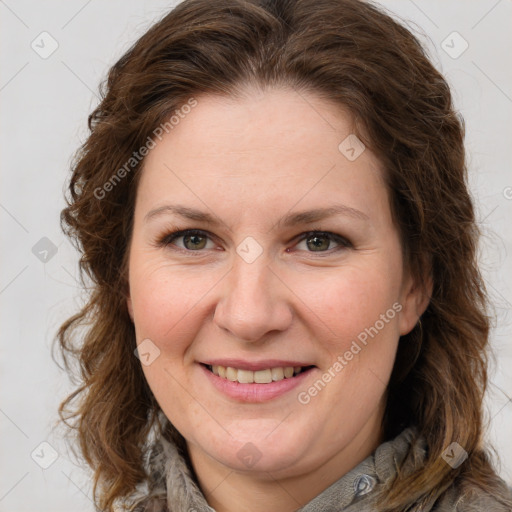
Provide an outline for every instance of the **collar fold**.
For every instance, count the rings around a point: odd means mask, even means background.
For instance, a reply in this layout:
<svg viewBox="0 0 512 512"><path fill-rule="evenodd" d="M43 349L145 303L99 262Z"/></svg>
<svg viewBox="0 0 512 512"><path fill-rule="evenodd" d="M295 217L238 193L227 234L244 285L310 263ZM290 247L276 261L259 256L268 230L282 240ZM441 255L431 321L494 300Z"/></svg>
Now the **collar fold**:
<svg viewBox="0 0 512 512"><path fill-rule="evenodd" d="M404 464L403 470L408 473L418 464L422 464L426 455L425 443L417 437L417 431L412 428L407 428L394 439L383 443L369 456L354 468L300 509L300 512L340 512L363 500L370 502L374 500L378 490L389 483L397 475L397 468ZM175 444L160 436L153 445L149 458L150 482L149 491L137 503L132 512L173 512L194 510L196 512L216 512L208 504L200 488L186 459ZM413 456L404 461L411 451Z"/></svg>

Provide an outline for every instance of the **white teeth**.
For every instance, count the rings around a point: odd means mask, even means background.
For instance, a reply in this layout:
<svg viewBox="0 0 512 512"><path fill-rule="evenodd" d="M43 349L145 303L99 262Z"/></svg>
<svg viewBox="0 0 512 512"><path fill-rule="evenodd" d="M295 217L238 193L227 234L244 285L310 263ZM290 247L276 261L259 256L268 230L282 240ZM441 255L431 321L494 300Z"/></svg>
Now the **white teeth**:
<svg viewBox="0 0 512 512"><path fill-rule="evenodd" d="M257 383L268 383L272 382L272 376L270 368L265 370L261 370L253 372L254 374L254 382Z"/></svg>
<svg viewBox="0 0 512 512"><path fill-rule="evenodd" d="M302 371L302 367L278 367L255 371L246 370L233 368L234 367L225 367L218 365L213 365L211 368L212 373L220 377L228 380L234 382L236 381L243 384L248 384L253 383L264 384L279 381L287 378L291 378Z"/></svg>
<svg viewBox="0 0 512 512"><path fill-rule="evenodd" d="M284 371L282 367L277 367L279 368L272 368L271 371L272 376L272 380L275 381L283 380L284 378Z"/></svg>
<svg viewBox="0 0 512 512"><path fill-rule="evenodd" d="M238 382L243 383L251 383L255 382L256 373L251 371L238 369L240 370L237 370L237 378Z"/></svg>
<svg viewBox="0 0 512 512"><path fill-rule="evenodd" d="M227 367L226 370L226 378L231 381L236 381L238 376L238 371L235 369L231 367Z"/></svg>

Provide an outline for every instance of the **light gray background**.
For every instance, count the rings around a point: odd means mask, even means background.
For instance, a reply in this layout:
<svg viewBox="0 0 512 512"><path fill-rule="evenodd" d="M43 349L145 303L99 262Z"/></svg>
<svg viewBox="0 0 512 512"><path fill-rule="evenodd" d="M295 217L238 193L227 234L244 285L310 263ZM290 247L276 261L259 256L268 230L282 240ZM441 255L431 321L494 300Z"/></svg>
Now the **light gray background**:
<svg viewBox="0 0 512 512"><path fill-rule="evenodd" d="M1 249L0 298L1 307L0 412L0 512L67 512L92 511L90 476L72 458L54 426L58 404L72 388L66 376L56 367L50 356L50 348L58 326L78 307L77 254L60 231L58 218L63 204L63 190L72 154L87 135L86 117L97 103L98 84L111 66L148 27L174 4L168 1L102 1L97 0L47 1L0 0L0 30L2 61L0 80L1 124L1 184L0 201ZM487 403L488 418L492 421L488 433L500 456L502 477L512 483L512 350L511 337L512 159L512 69L510 65L512 0L467 1L385 0L380 3L406 20L429 48L435 63L453 86L456 104L465 118L472 189L478 204L478 215L484 234L481 262L496 309L496 326L491 337L496 357ZM58 252L43 263L31 249L45 236L56 246ZM51 49L51 40L40 35L45 30L59 43L56 52L44 59L31 48L32 40L43 54ZM49 442L58 458L45 470L33 461L52 462L52 450L41 442ZM457 31L470 46L456 59L465 42L452 32ZM40 246L36 246L40 258L46 256Z"/></svg>

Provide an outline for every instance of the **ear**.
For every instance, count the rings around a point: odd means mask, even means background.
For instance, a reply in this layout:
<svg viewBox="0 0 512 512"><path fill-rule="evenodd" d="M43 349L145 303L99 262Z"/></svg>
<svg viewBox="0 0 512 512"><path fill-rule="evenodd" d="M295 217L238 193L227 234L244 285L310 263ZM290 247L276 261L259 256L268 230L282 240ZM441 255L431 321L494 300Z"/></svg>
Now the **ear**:
<svg viewBox="0 0 512 512"><path fill-rule="evenodd" d="M131 298L129 294L128 295L126 299L127 308L132 322L134 321L133 307Z"/></svg>
<svg viewBox="0 0 512 512"><path fill-rule="evenodd" d="M401 297L402 309L400 313L399 325L400 335L408 334L415 326L421 316L427 308L432 294L433 286L432 276L430 274L421 278L416 277L410 275L405 279Z"/></svg>

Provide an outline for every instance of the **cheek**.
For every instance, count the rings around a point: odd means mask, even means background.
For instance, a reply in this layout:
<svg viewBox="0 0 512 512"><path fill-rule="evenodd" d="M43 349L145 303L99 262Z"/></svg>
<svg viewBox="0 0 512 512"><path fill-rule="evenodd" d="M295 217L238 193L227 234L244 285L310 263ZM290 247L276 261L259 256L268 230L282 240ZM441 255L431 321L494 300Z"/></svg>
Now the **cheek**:
<svg viewBox="0 0 512 512"><path fill-rule="evenodd" d="M364 333L376 323L379 331L397 333L398 329L396 305L399 293L399 281L389 277L393 274L375 265L373 268L359 267L343 268L322 278L309 279L304 276L296 286L301 286L305 298L304 302L312 315L320 319L324 330L330 334L325 339L326 347L331 355L338 355L341 351L348 350L351 342L359 337L364 339ZM382 324L381 315L385 315L384 328Z"/></svg>
<svg viewBox="0 0 512 512"><path fill-rule="evenodd" d="M146 261L141 265L135 260L130 273L130 291L133 307L135 328L138 341L147 338L151 339L161 350L176 352L183 351L190 339L194 338L194 325L193 320L201 308L201 301L216 282L209 272L189 272L173 268L163 262L154 263Z"/></svg>
<svg viewBox="0 0 512 512"><path fill-rule="evenodd" d="M168 413L171 408L173 421L178 428L182 426L178 418L185 417L190 424L195 425L197 415L187 406L183 386L185 379L184 368L187 362L187 351L192 344L201 325L201 320L198 316L201 311L201 300L214 284L200 277L198 273L194 276L187 272L162 262L145 258L134 258L130 266L130 292L134 313L134 320L137 344L149 339L154 345L153 351L159 355L148 365L142 364L142 369L149 386L161 407Z"/></svg>

